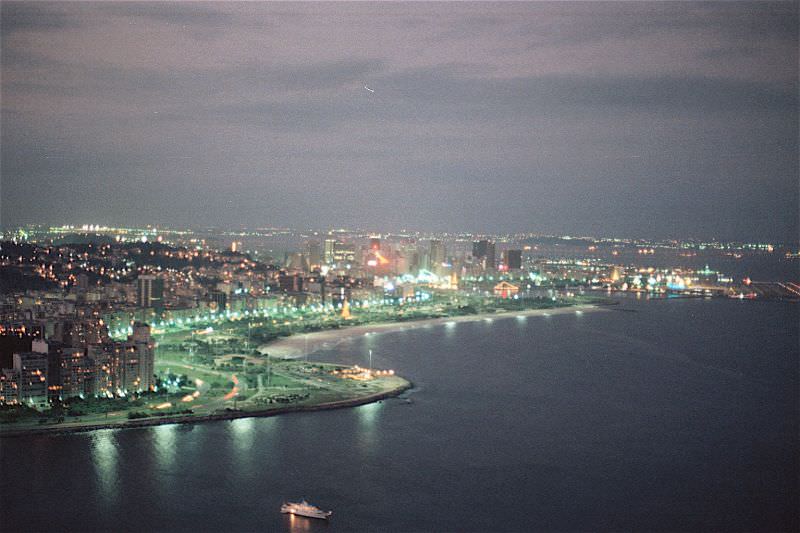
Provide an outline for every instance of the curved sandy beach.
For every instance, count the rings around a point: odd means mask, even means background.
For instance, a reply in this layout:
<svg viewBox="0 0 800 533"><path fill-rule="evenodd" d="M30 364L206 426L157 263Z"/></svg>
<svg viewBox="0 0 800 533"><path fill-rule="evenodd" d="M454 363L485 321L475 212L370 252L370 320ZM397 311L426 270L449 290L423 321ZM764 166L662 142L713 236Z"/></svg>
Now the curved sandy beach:
<svg viewBox="0 0 800 533"><path fill-rule="evenodd" d="M471 322L489 319L500 319L521 316L547 316L565 314L573 314L577 311L583 312L602 311L607 309L595 304L578 305L545 309L534 309L496 313L486 313L453 317L414 320L403 322L388 322L333 329L304 334L299 334L281 338L259 346L258 350L263 354L283 359L295 359L335 345L347 339L368 334L379 334L446 324L450 322Z"/></svg>

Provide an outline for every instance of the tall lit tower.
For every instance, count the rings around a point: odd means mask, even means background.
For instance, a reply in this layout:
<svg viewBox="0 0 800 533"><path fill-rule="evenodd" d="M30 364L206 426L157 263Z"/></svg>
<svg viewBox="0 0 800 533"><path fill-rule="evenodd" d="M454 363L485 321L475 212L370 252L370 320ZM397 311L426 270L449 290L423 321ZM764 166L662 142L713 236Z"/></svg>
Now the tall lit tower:
<svg viewBox="0 0 800 533"><path fill-rule="evenodd" d="M164 284L162 280L152 275L140 275L137 280L137 306L141 308L146 308L161 307L163 300L163 292Z"/></svg>
<svg viewBox="0 0 800 533"><path fill-rule="evenodd" d="M495 268L495 243L487 240L481 240L473 243L473 250L472 254L475 259L479 260L482 264L484 269L490 270Z"/></svg>
<svg viewBox="0 0 800 533"><path fill-rule="evenodd" d="M321 266L322 259L321 255L320 244L317 240L312 240L308 242L307 249L308 253L307 258L311 269Z"/></svg>
<svg viewBox="0 0 800 533"><path fill-rule="evenodd" d="M335 258L336 246L337 242L336 239L326 239L324 242L324 262L327 264L331 264L335 262L334 256Z"/></svg>
<svg viewBox="0 0 800 533"><path fill-rule="evenodd" d="M518 270L522 268L522 250L507 250L506 255L506 264L509 270Z"/></svg>
<svg viewBox="0 0 800 533"><path fill-rule="evenodd" d="M446 251L445 244L440 240L430 240L430 262L431 270L438 275L441 274L443 268L442 265L446 260Z"/></svg>

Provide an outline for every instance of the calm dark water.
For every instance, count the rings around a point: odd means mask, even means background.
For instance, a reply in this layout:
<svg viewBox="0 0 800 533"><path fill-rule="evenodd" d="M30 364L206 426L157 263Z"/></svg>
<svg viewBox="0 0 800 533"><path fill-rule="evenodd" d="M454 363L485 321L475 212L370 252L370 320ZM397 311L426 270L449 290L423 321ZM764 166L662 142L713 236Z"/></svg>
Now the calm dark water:
<svg viewBox="0 0 800 533"><path fill-rule="evenodd" d="M205 424L1 440L0 527L7 531L107 530L346 531L701 530L798 530L799 490L798 307L783 303L677 300L621 303L622 311L497 320L362 337L318 353L320 359L362 363L371 347L376 367L393 367L418 385L407 397L347 410ZM329 525L278 513L282 500L303 497L335 513Z"/></svg>

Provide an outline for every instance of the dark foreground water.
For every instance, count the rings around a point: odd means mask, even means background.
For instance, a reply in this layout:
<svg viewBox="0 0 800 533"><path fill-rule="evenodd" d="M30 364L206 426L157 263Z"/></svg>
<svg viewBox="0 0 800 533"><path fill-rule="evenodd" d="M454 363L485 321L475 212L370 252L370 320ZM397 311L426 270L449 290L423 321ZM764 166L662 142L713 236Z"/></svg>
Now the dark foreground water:
<svg viewBox="0 0 800 533"><path fill-rule="evenodd" d="M375 366L395 368L417 384L407 397L353 409L204 424L0 440L0 527L7 531L107 530L336 531L711 530L798 530L798 490L798 308L789 304L728 301L673 300L623 303L618 311L483 321L357 338L318 354L319 359L363 363L368 349L373 349ZM303 497L335 512L330 524L279 515L281 501Z"/></svg>

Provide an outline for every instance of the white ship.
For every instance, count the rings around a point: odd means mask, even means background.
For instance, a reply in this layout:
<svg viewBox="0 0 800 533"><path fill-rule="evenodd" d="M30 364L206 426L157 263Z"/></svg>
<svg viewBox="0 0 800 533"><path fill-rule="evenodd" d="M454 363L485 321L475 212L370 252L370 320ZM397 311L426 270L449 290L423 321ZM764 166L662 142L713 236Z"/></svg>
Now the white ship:
<svg viewBox="0 0 800 533"><path fill-rule="evenodd" d="M314 506L304 500L299 503L288 502L290 503L284 503L281 507L281 512L289 514L321 519L327 519L332 513L332 511L324 511Z"/></svg>

